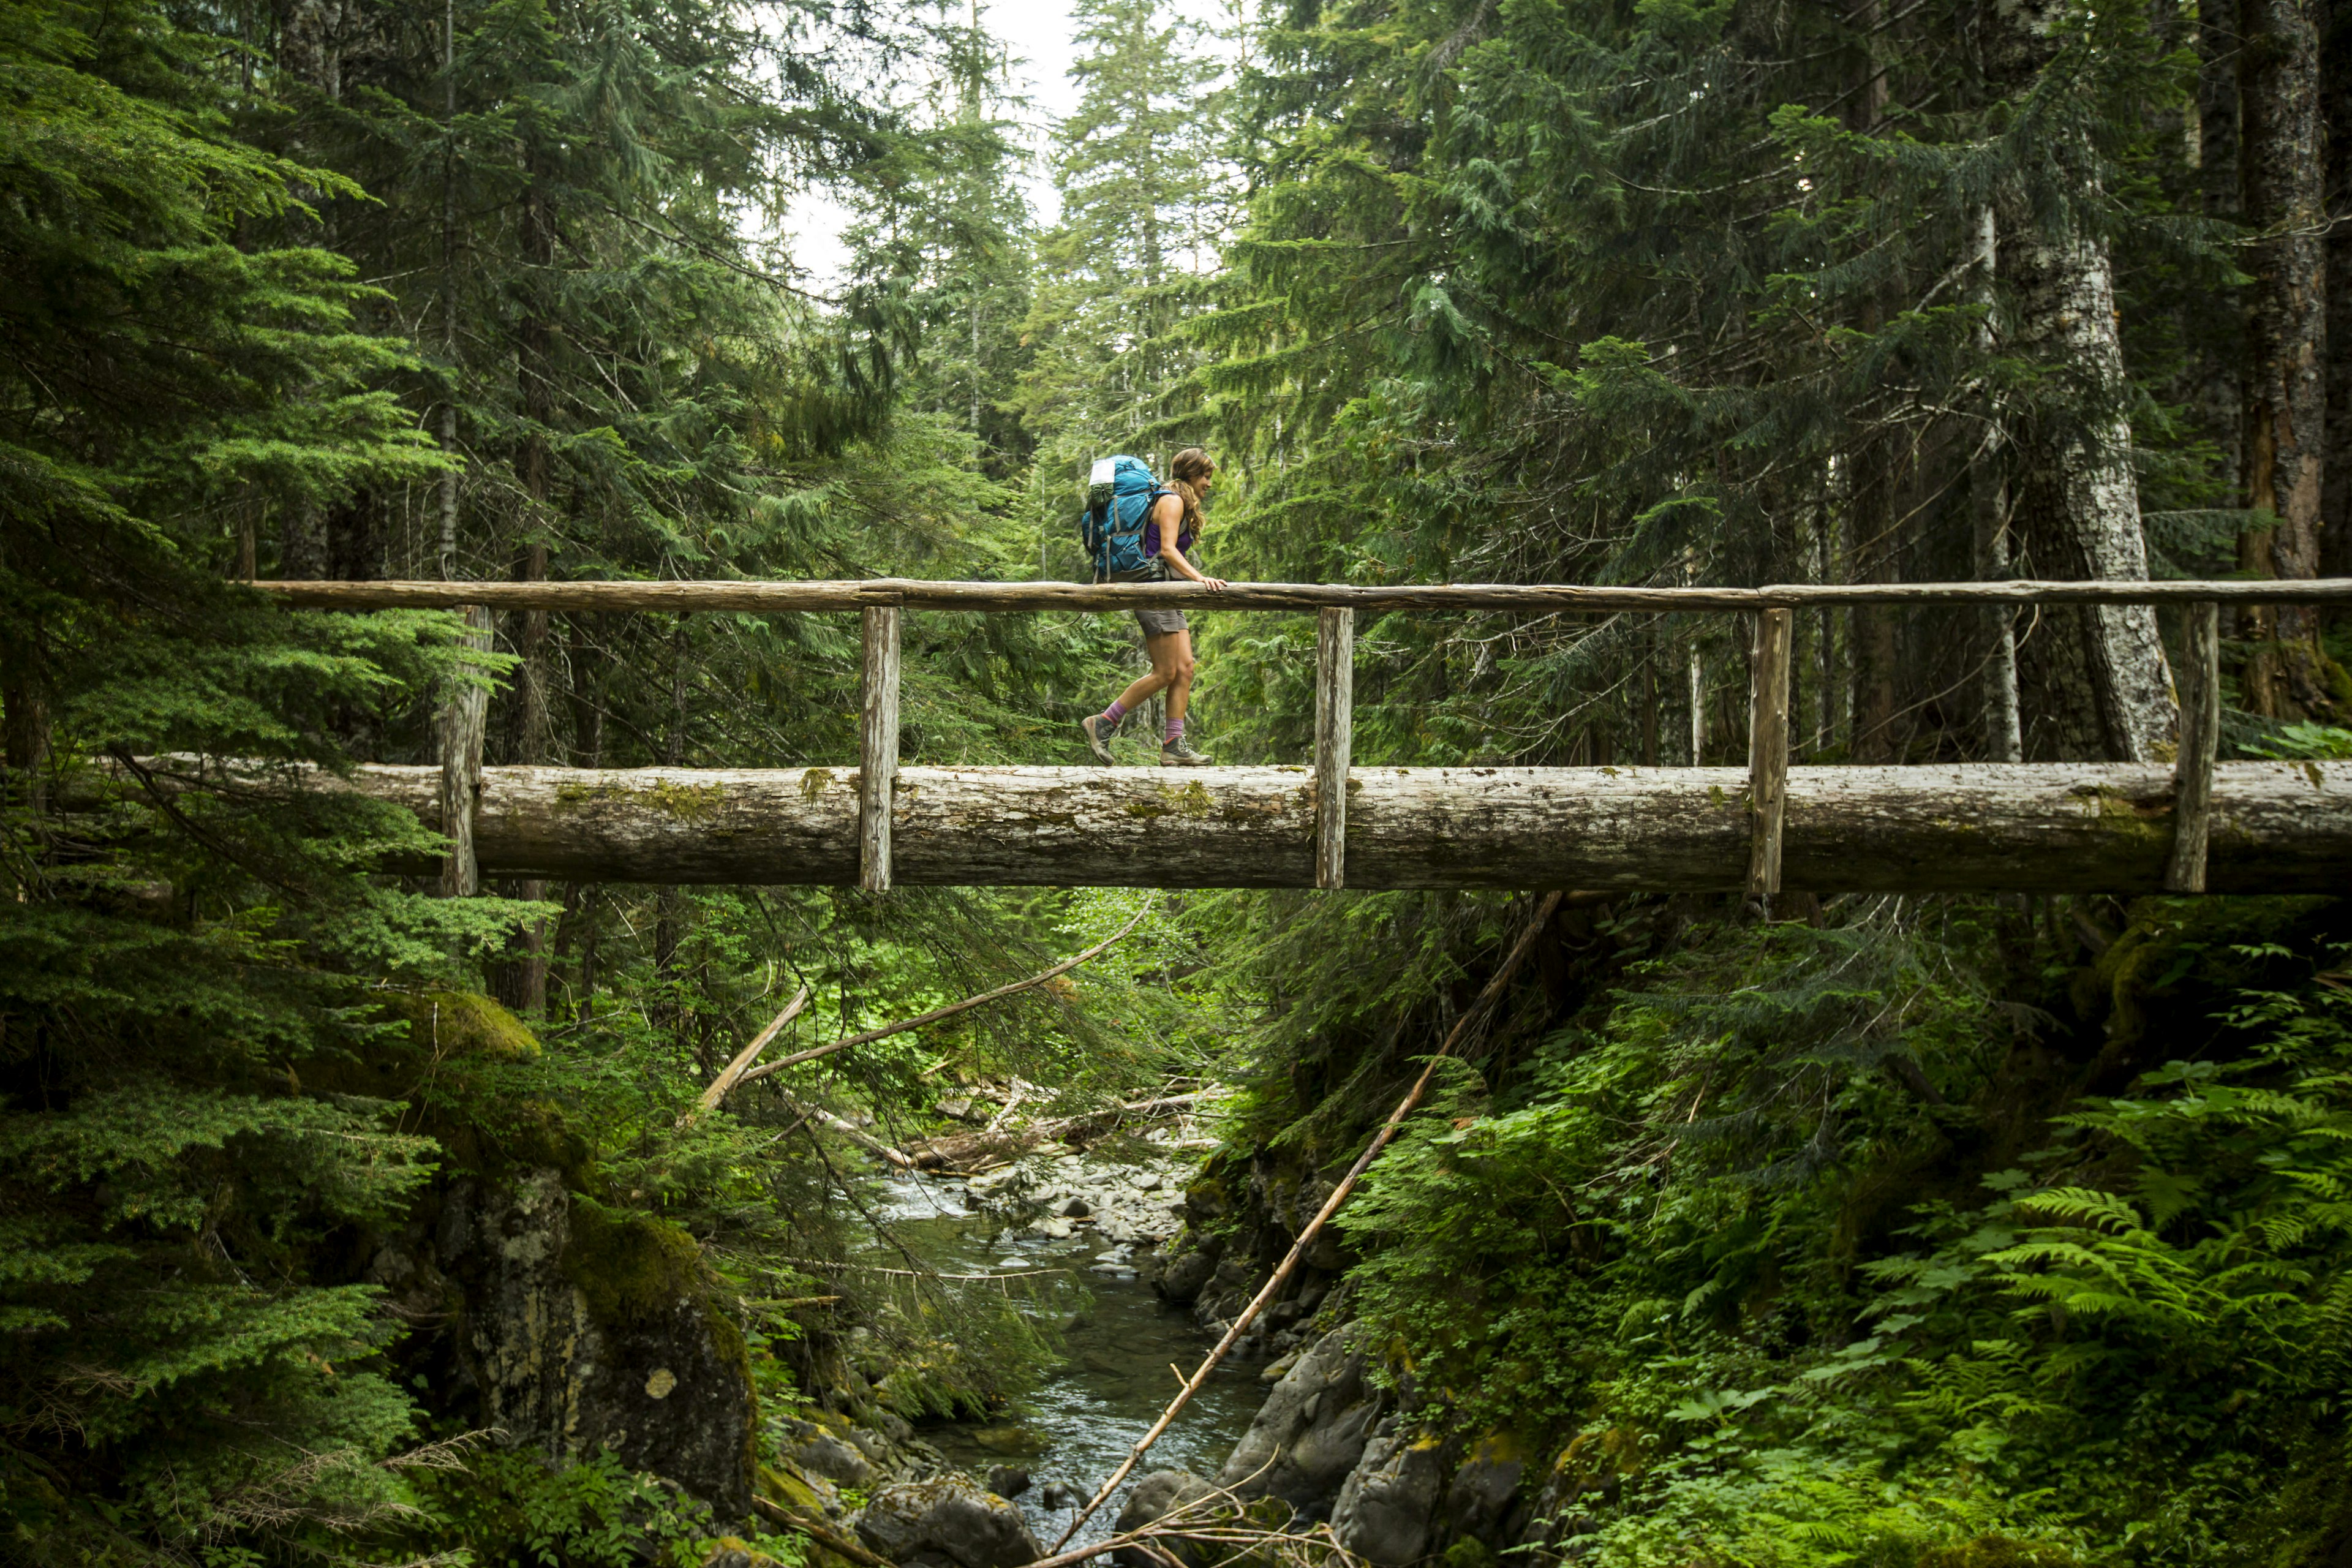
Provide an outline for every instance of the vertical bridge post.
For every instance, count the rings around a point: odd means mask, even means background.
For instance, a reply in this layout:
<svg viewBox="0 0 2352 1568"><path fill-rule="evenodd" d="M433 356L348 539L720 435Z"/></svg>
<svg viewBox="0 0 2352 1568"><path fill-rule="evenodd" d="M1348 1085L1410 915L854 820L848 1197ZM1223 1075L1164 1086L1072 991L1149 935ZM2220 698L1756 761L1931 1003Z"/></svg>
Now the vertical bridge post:
<svg viewBox="0 0 2352 1568"><path fill-rule="evenodd" d="M1746 893L1748 901L1769 915L1770 900L1780 889L1783 829L1790 753L1790 676L1793 612L1787 608L1769 608L1758 612L1756 619L1749 744L1751 851Z"/></svg>
<svg viewBox="0 0 2352 1568"><path fill-rule="evenodd" d="M1316 888L1333 891L1344 888L1347 796L1352 739L1352 658L1354 612L1351 608L1322 608L1318 619L1315 756L1316 799L1315 847Z"/></svg>
<svg viewBox="0 0 2352 1568"><path fill-rule="evenodd" d="M2211 798L2221 713L2219 605L2209 601L2190 605L2188 615L2188 690L2183 700L2175 772L2174 842L2162 886L2168 892L2203 893L2206 889L2211 814Z"/></svg>
<svg viewBox="0 0 2352 1568"><path fill-rule="evenodd" d="M887 892L891 885L891 816L898 757L898 709L900 665L900 607L884 605L862 609L863 645L859 793L859 887L867 893Z"/></svg>

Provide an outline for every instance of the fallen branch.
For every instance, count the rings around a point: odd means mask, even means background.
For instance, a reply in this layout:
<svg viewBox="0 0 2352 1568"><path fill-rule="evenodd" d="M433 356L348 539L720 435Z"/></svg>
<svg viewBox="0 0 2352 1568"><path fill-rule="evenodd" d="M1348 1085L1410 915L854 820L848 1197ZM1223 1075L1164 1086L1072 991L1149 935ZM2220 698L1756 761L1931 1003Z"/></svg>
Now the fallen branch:
<svg viewBox="0 0 2352 1568"><path fill-rule="evenodd" d="M1475 1021L1496 1001L1567 895L1557 891L1546 896L1536 915L1469 1009L1464 1013L1390 1117L1297 1237L1290 1250L1265 1284L1241 1312L1170 1405L1055 1543L1057 1553L1114 1492L1233 1348L1250 1323L1276 1297L1328 1222L1422 1099L1440 1060L1452 1052ZM1050 1556L1034 1568L1061 1563L1064 1558Z"/></svg>
<svg viewBox="0 0 2352 1568"><path fill-rule="evenodd" d="M803 1533L819 1545L866 1568L896 1568L895 1564L877 1555L856 1542L755 1493L751 1500L755 1510L772 1521Z"/></svg>
<svg viewBox="0 0 2352 1568"><path fill-rule="evenodd" d="M738 1081L747 1082L852 1047L867 1044L934 1023L987 1003L1042 985L1099 955L1128 935L1153 908L1154 900L1148 900L1130 920L1109 938L1031 977L974 995L922 1015L791 1055L745 1072Z"/></svg>
<svg viewBox="0 0 2352 1568"><path fill-rule="evenodd" d="M900 1169L913 1169L917 1162L898 1150L872 1136L840 1116L823 1109L807 1105L786 1093L784 1098L788 1106L803 1112L811 1119L846 1137Z"/></svg>
<svg viewBox="0 0 2352 1568"><path fill-rule="evenodd" d="M804 1008L812 991L804 984L796 995L726 1068L702 1094L695 1109L681 1115L677 1124L682 1130L698 1116L715 1109L731 1089L735 1087L763 1049Z"/></svg>
<svg viewBox="0 0 2352 1568"><path fill-rule="evenodd" d="M1031 1085L1015 1077L1003 1107L988 1122L982 1130L983 1134L994 1135L1024 1100Z"/></svg>
<svg viewBox="0 0 2352 1568"><path fill-rule="evenodd" d="M1139 1528L1083 1547L1055 1552L1028 1564L1025 1568L1065 1568L1131 1545L1171 1568L1181 1568L1181 1561L1160 1545L1161 1542L1181 1542L1236 1548L1223 1560L1226 1564L1244 1560L1246 1553L1269 1550L1275 1562L1300 1568L1366 1568L1361 1559L1339 1543L1328 1522L1319 1522L1303 1532L1275 1530L1216 1516L1212 1510L1230 1508L1237 1517L1246 1506L1235 1488L1217 1488ZM1247 1486L1258 1479L1255 1474L1237 1485ZM1309 1545L1322 1550L1319 1554L1300 1550Z"/></svg>

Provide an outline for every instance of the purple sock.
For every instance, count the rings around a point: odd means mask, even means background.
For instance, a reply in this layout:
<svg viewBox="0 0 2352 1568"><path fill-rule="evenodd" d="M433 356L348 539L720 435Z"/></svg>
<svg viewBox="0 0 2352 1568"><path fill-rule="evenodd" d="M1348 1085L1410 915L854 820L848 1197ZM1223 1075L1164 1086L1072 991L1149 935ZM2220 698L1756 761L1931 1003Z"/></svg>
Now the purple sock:
<svg viewBox="0 0 2352 1568"><path fill-rule="evenodd" d="M1116 728L1122 721L1128 710L1120 700L1114 700L1099 717L1107 727Z"/></svg>
<svg viewBox="0 0 2352 1568"><path fill-rule="evenodd" d="M1171 745L1182 737L1186 721L1181 718L1171 718L1166 721L1163 744Z"/></svg>

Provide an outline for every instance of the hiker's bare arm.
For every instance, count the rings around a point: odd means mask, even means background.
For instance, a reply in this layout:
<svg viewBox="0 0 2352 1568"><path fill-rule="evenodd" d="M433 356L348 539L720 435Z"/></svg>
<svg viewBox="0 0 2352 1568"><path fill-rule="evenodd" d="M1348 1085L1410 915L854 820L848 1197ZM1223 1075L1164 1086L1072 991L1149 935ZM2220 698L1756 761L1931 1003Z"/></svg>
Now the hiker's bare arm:
<svg viewBox="0 0 2352 1568"><path fill-rule="evenodd" d="M1176 575L1204 585L1213 592L1224 589L1228 584L1225 580L1207 576L1198 571L1182 554L1177 545L1182 520L1182 502L1175 496L1162 496L1155 504L1153 519L1160 528L1160 558Z"/></svg>

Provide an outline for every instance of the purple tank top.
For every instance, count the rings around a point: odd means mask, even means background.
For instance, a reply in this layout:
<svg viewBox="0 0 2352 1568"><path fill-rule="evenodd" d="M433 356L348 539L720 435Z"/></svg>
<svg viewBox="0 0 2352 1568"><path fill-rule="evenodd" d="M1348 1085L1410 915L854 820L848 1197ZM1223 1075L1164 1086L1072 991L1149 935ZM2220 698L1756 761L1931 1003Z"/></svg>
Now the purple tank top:
<svg viewBox="0 0 2352 1568"><path fill-rule="evenodd" d="M1163 496L1176 496L1181 507L1181 498L1171 490L1161 489L1154 491L1143 534L1143 548L1147 558L1158 560L1161 547L1161 530L1156 520L1158 500ZM1188 552L1192 544L1194 536L1192 531L1180 523L1177 549L1180 554Z"/></svg>

